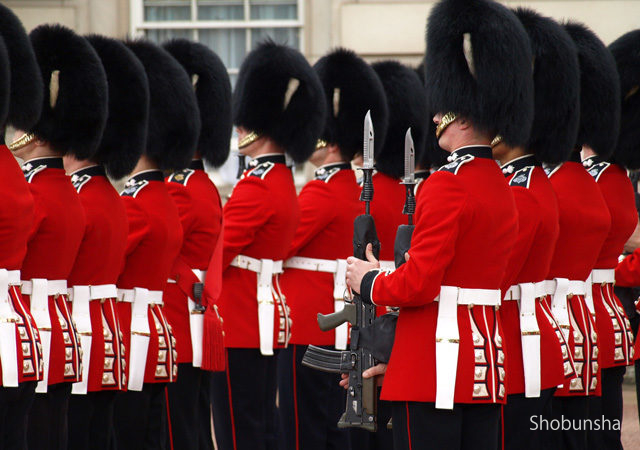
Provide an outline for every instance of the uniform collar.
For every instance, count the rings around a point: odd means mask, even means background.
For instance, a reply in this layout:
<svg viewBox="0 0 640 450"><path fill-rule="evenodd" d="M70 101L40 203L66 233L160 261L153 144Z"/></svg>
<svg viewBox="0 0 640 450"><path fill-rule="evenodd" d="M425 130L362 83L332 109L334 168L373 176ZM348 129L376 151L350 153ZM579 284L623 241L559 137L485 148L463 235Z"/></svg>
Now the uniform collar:
<svg viewBox="0 0 640 450"><path fill-rule="evenodd" d="M163 182L164 180L163 171L155 169L147 170L138 173L129 178L126 184L129 185L137 183L143 181L159 181Z"/></svg>
<svg viewBox="0 0 640 450"><path fill-rule="evenodd" d="M501 170L506 177L512 174L525 167L534 166L541 166L541 163L537 160L533 154L529 154L516 158L501 166Z"/></svg>
<svg viewBox="0 0 640 450"><path fill-rule="evenodd" d="M430 170L420 170L415 172L415 178L418 180L423 180L427 179L430 175L431 174Z"/></svg>
<svg viewBox="0 0 640 450"><path fill-rule="evenodd" d="M267 162L286 164L286 159L284 154L264 154L266 155L261 155L251 160L248 164L248 168L252 168L256 167L260 164Z"/></svg>
<svg viewBox="0 0 640 450"><path fill-rule="evenodd" d="M81 177L85 175L92 176L106 176L106 173L104 167L99 165L94 165L79 169L70 174L72 176Z"/></svg>
<svg viewBox="0 0 640 450"><path fill-rule="evenodd" d="M350 163L342 162L338 162L340 163L336 163L326 164L317 168L315 171L315 176L319 176L329 171L336 169L339 171L342 170L351 170L351 165Z"/></svg>
<svg viewBox="0 0 640 450"><path fill-rule="evenodd" d="M594 155L589 157L582 160L582 164L585 168L589 168L595 165L606 161L598 155Z"/></svg>
<svg viewBox="0 0 640 450"><path fill-rule="evenodd" d="M44 166L47 168L60 169L64 169L63 161L62 157L45 157L41 158L35 158L24 162L22 166L23 171L28 171L35 167L40 166Z"/></svg>
<svg viewBox="0 0 640 450"><path fill-rule="evenodd" d="M463 156L470 155L479 158L493 159L492 151L490 146L480 146L472 145L470 146L465 146L457 149L447 158L449 161L453 161Z"/></svg>
<svg viewBox="0 0 640 450"><path fill-rule="evenodd" d="M204 172L204 165L202 160L200 159L195 159L191 161L189 168L193 170L203 170Z"/></svg>

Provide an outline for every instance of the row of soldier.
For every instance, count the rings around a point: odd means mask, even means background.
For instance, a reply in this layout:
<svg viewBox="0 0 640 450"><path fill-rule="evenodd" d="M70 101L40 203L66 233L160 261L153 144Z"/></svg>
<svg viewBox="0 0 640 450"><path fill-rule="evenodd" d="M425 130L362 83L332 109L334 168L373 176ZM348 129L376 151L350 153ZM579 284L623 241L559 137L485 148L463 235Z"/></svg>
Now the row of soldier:
<svg viewBox="0 0 640 450"><path fill-rule="evenodd" d="M60 26L39 26L28 37L9 9L1 8L3 98L9 149L24 162L22 175L11 153L3 146L6 211L2 220L5 254L0 332L2 446L8 448L164 448L211 448L211 407L218 448L493 448L498 448L502 405L504 447L618 448L620 429L588 434L581 430L550 434L530 431L530 416L621 419L621 376L634 357L630 325L613 291L613 268L637 221L632 187L623 168L637 169L637 91L639 34L630 32L607 49L587 27L573 23L562 26L529 10L512 12L491 1L442 0L429 17L425 65L417 72L391 61L368 65L349 50L334 50L311 67L298 51L268 41L258 46L243 62L233 96L224 66L210 49L181 39L160 47L145 41L118 41L93 35L85 39ZM401 306L394 349L382 393L376 435L336 429L346 399L336 377L300 365L307 344L344 348L348 337L345 327L331 334L318 330L315 315L341 309L346 276L350 287L378 305ZM416 229L407 263L394 272L376 270L377 262L351 262L353 219L363 211L351 162L362 151L363 117L372 112L376 146L375 198L371 206L381 242L381 263L391 265L396 227L404 222L402 174L404 134L410 127L419 160ZM232 111L241 153L252 158L224 207L202 164L218 167L228 156ZM297 197L287 159L320 167ZM617 283L640 284L632 257L616 271ZM131 174L120 199L105 175L118 179ZM442 149L453 153L448 164L431 176L430 167L441 165ZM393 435L383 427L393 414Z"/></svg>

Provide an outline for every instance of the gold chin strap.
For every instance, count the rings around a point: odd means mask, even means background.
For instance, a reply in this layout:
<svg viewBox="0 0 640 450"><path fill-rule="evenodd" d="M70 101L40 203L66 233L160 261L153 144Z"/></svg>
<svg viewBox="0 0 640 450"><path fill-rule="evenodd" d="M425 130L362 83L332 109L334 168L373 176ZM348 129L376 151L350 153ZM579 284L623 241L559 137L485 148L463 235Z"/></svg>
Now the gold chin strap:
<svg viewBox="0 0 640 450"><path fill-rule="evenodd" d="M32 133L26 133L21 136L6 146L8 147L10 151L15 151L27 145L32 142L35 138L35 135Z"/></svg>
<svg viewBox="0 0 640 450"><path fill-rule="evenodd" d="M492 149L493 148L499 144L503 141L503 139L501 135L497 135L492 141L490 145L491 145Z"/></svg>
<svg viewBox="0 0 640 450"><path fill-rule="evenodd" d="M458 118L457 114L453 112L447 112L442 118L436 129L435 134L436 132L436 137L439 138L440 136L446 128Z"/></svg>
<svg viewBox="0 0 640 450"><path fill-rule="evenodd" d="M260 135L252 131L243 138L238 142L238 149L240 149L244 148L248 146L257 140L261 137Z"/></svg>
<svg viewBox="0 0 640 450"><path fill-rule="evenodd" d="M319 139L318 140L316 146L316 150L318 150L324 148L328 146L328 144L325 140Z"/></svg>

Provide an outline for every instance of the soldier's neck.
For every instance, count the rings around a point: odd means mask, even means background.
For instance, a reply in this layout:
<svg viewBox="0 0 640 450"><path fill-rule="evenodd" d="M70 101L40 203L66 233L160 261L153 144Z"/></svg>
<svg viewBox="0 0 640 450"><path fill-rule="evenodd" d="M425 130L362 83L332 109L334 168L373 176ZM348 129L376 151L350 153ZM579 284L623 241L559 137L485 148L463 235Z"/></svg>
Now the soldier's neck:
<svg viewBox="0 0 640 450"><path fill-rule="evenodd" d="M503 143L493 148L493 153L494 157L500 164L501 167L514 160L528 154L522 147L509 147ZM498 153L495 151L498 149L503 150Z"/></svg>
<svg viewBox="0 0 640 450"><path fill-rule="evenodd" d="M261 144L259 145L250 145L243 154L253 159L260 156L270 154L283 154L285 153L283 149L266 136L262 136L255 144Z"/></svg>
<svg viewBox="0 0 640 450"><path fill-rule="evenodd" d="M584 160L593 156L597 156L597 153L591 148L587 146L583 146L581 152L581 159Z"/></svg>
<svg viewBox="0 0 640 450"><path fill-rule="evenodd" d="M48 145L44 144L38 144L32 143L14 152L14 156L21 159L25 162L38 158L55 157L60 157L60 154L54 150Z"/></svg>
<svg viewBox="0 0 640 450"><path fill-rule="evenodd" d="M131 174L131 176L144 171L153 170L159 170L158 164L153 161L146 155L142 155L139 160Z"/></svg>
<svg viewBox="0 0 640 450"><path fill-rule="evenodd" d="M67 155L63 157L63 159L65 170L65 172L69 175L75 172L84 168L96 165L96 163L92 161L88 160L79 160L74 157L75 156Z"/></svg>
<svg viewBox="0 0 640 450"><path fill-rule="evenodd" d="M320 165L321 166L338 163L346 163L346 162L339 152L327 152L326 156Z"/></svg>

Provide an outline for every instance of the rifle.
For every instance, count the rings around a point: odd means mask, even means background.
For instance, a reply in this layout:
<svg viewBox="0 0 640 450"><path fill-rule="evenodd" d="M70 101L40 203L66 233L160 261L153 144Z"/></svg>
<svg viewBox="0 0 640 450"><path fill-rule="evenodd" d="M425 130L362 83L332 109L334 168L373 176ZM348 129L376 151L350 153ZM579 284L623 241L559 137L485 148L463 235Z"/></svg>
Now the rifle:
<svg viewBox="0 0 640 450"><path fill-rule="evenodd" d="M396 269L405 263L405 253L409 250L413 231L415 227L413 223L413 215L415 211L416 204L414 192L415 184L415 155L414 144L411 132L411 127L406 131L405 140L404 167L404 176L401 184L405 185L406 191L406 196L403 214L408 215L408 224L399 226L397 232L394 247L394 260Z"/></svg>
<svg viewBox="0 0 640 450"><path fill-rule="evenodd" d="M376 317L376 307L363 302L359 294L354 294L352 301L345 299L345 305L342 311L326 315L318 314L318 325L325 332L347 322L351 323L351 337L349 350L343 351L329 350L310 345L304 355L302 364L315 369L333 373L349 373L349 385L345 411L338 423L338 428L357 427L376 432L377 389L373 378L364 379L361 373L375 365L376 361L371 351L363 347L360 337L361 330L371 325ZM374 146L374 133L370 111L367 111L364 122L363 167L364 179L360 200L365 202L365 214L356 217L354 224L353 247L355 257L366 260L366 245L372 243L374 255L378 258L380 246L373 218L370 214L370 203L373 198L373 186L372 181Z"/></svg>

